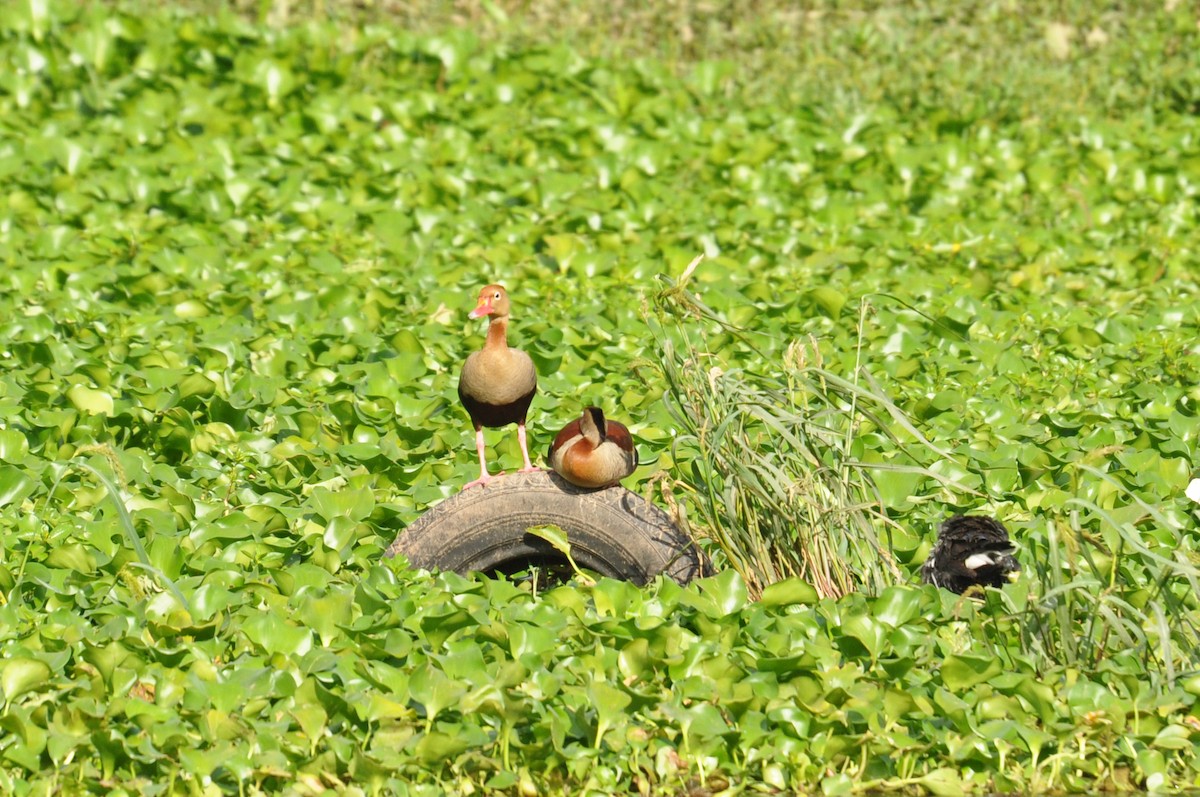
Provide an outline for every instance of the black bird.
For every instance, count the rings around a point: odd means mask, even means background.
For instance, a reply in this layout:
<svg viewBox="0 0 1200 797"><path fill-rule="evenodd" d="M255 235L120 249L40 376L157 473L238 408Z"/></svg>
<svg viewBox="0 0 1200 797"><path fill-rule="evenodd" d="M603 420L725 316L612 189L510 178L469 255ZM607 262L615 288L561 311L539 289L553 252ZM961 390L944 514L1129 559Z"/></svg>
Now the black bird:
<svg viewBox="0 0 1200 797"><path fill-rule="evenodd" d="M953 516L941 525L938 539L921 569L921 576L924 581L960 594L974 586L1002 587L1012 574L1019 572L1020 566L1011 553L1015 548L1004 526L993 518L973 516Z"/></svg>

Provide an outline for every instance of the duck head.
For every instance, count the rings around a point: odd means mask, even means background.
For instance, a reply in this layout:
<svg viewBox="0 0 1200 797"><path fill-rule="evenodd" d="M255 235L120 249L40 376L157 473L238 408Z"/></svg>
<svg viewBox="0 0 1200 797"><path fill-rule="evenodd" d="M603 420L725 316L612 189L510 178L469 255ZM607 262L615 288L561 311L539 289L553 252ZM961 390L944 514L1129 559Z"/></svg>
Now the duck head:
<svg viewBox="0 0 1200 797"><path fill-rule="evenodd" d="M476 306L469 314L469 318L476 319L486 316L499 317L505 317L509 316L510 306L508 295L504 287L497 284L491 284L482 288L479 293Z"/></svg>

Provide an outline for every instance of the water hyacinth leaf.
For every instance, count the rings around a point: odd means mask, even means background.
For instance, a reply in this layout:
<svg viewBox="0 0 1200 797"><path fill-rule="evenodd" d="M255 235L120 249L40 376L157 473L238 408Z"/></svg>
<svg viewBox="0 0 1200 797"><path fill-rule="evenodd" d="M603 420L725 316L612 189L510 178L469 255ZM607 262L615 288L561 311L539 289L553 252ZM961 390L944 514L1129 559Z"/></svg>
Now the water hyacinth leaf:
<svg viewBox="0 0 1200 797"><path fill-rule="evenodd" d="M0 460L13 464L20 464L25 458L29 451L28 439L18 431L9 429L0 429Z"/></svg>
<svg viewBox="0 0 1200 797"><path fill-rule="evenodd" d="M355 539L358 526L351 518L344 516L335 516L329 523L322 538L325 544L330 550L339 551L348 547Z"/></svg>
<svg viewBox="0 0 1200 797"><path fill-rule="evenodd" d="M1151 744L1156 748L1168 750L1179 750L1192 749L1191 735L1195 732L1182 725L1176 724L1170 724L1163 728L1156 736Z"/></svg>
<svg viewBox="0 0 1200 797"><path fill-rule="evenodd" d="M834 319L838 317L847 300L845 296L838 290L825 286L820 286L809 291L809 296L822 313Z"/></svg>
<svg viewBox="0 0 1200 797"><path fill-rule="evenodd" d="M271 104L275 105L283 96L292 91L296 83L295 78L291 71L283 65L271 60L260 60L253 68L252 81L266 93Z"/></svg>
<svg viewBox="0 0 1200 797"><path fill-rule="evenodd" d="M731 733L732 730L719 709L710 703L701 703L681 709L676 712L672 712L679 724L681 732L690 745L691 740L704 741Z"/></svg>
<svg viewBox="0 0 1200 797"><path fill-rule="evenodd" d="M790 731L791 735L798 739L804 739L808 737L813 719L810 713L793 706L782 706L768 711L766 716L773 722Z"/></svg>
<svg viewBox="0 0 1200 797"><path fill-rule="evenodd" d="M929 792L937 797L953 797L964 793L964 785L958 772L952 768L942 767L927 773L919 778L918 783L928 790Z"/></svg>
<svg viewBox="0 0 1200 797"><path fill-rule="evenodd" d="M457 646L438 657L438 662L442 671L451 679L468 685L476 682L488 670L483 657L482 651L475 645ZM492 681L490 672L486 680Z"/></svg>
<svg viewBox="0 0 1200 797"><path fill-rule="evenodd" d="M636 588L628 582L611 579L602 579L593 587L592 596L597 613L601 616L623 616L641 604L640 593Z"/></svg>
<svg viewBox="0 0 1200 797"><path fill-rule="evenodd" d="M921 608L921 593L916 590L899 586L887 587L874 601L872 609L872 616L878 620L894 628L902 626L919 615Z"/></svg>
<svg viewBox="0 0 1200 797"><path fill-rule="evenodd" d="M848 774L844 773L837 774L828 776L822 779L821 784L822 793L828 797L840 797L844 795L852 794L854 789L854 782Z"/></svg>
<svg viewBox="0 0 1200 797"><path fill-rule="evenodd" d="M1057 708L1059 704L1054 691L1047 685L1027 676L1023 676L1013 691L1030 704L1043 723L1052 723L1057 717Z"/></svg>
<svg viewBox="0 0 1200 797"><path fill-rule="evenodd" d="M110 416L114 413L114 401L112 395L102 390L90 388L80 384L76 384L67 390L66 395L71 404L77 409L86 414Z"/></svg>
<svg viewBox="0 0 1200 797"><path fill-rule="evenodd" d="M243 621L241 630L249 639L267 653L272 654L277 653L287 656L302 656L312 649L312 638L310 630L292 624L283 618L270 614L264 613L253 615Z"/></svg>
<svg viewBox="0 0 1200 797"><path fill-rule="evenodd" d="M301 602L298 618L306 625L317 633L323 646L328 647L339 637L339 626L349 625L353 615L353 595L347 591L343 590L322 595L305 594Z"/></svg>
<svg viewBox="0 0 1200 797"><path fill-rule="evenodd" d="M25 740L17 740L4 751L4 757L27 770L36 770L41 751ZM0 721L0 725L7 724Z"/></svg>
<svg viewBox="0 0 1200 797"><path fill-rule="evenodd" d="M97 562L89 549L80 544L69 544L59 546L49 553L46 560L48 564L86 574L94 572L97 566Z"/></svg>
<svg viewBox="0 0 1200 797"><path fill-rule="evenodd" d="M485 786L492 789L508 789L517 784L519 780L517 773L504 771L506 772L499 772L489 778Z"/></svg>
<svg viewBox="0 0 1200 797"><path fill-rule="evenodd" d="M553 524L544 524L527 527L526 533L548 542L554 549L563 555L579 580L586 584L592 584L592 578L581 572L572 555L571 546L566 532L560 527Z"/></svg>
<svg viewBox="0 0 1200 797"><path fill-rule="evenodd" d="M394 700L373 692L368 699L368 704L362 715L365 719L376 722L387 720L410 718L414 715L413 710L400 701Z"/></svg>
<svg viewBox="0 0 1200 797"><path fill-rule="evenodd" d="M842 633L859 641L872 658L876 658L882 652L886 639L886 628L871 616L867 615L856 615L846 619L842 625Z"/></svg>
<svg viewBox="0 0 1200 797"><path fill-rule="evenodd" d="M336 492L325 487L315 487L310 495L317 512L325 519L331 521L337 518L345 518L356 521L361 521L369 515L374 507L374 497L369 490L348 488Z"/></svg>
<svg viewBox="0 0 1200 797"><path fill-rule="evenodd" d="M427 729L432 728L433 721L445 710L453 706L467 691L465 685L450 679L439 669L427 663L415 669L409 681L410 692L412 699L423 705Z"/></svg>
<svg viewBox="0 0 1200 797"><path fill-rule="evenodd" d="M765 588L758 602L765 607L776 607L800 604L809 605L817 602L819 595L811 585L799 578L795 577L776 582Z"/></svg>
<svg viewBox="0 0 1200 797"><path fill-rule="evenodd" d="M712 617L724 617L742 609L748 601L748 593L743 579L734 570L728 570L699 582L700 594L707 599L705 606Z"/></svg>
<svg viewBox="0 0 1200 797"><path fill-rule="evenodd" d="M555 648L558 641L558 635L550 629L527 623L515 623L509 630L510 651L514 659L522 661L529 657L539 660Z"/></svg>
<svg viewBox="0 0 1200 797"><path fill-rule="evenodd" d="M942 681L947 688L955 692L960 692L987 681L1004 670L1001 661L996 657L967 654L951 654L942 662L941 673Z"/></svg>
<svg viewBox="0 0 1200 797"><path fill-rule="evenodd" d="M8 466L0 466L0 508L13 504L18 504L34 492L36 484L26 473L14 467Z"/></svg>
<svg viewBox="0 0 1200 797"><path fill-rule="evenodd" d="M551 524L544 524L526 528L526 532L547 542L567 558L571 555L571 548L567 534L561 527Z"/></svg>
<svg viewBox="0 0 1200 797"><path fill-rule="evenodd" d="M5 660L0 666L0 691L6 703L11 703L24 694L41 686L49 680L51 673L49 666L41 660L26 657L16 656Z"/></svg>
<svg viewBox="0 0 1200 797"><path fill-rule="evenodd" d="M296 721L304 735L314 744L325 735L328 717L326 712L320 705L310 704L291 709L290 714Z"/></svg>
<svg viewBox="0 0 1200 797"><path fill-rule="evenodd" d="M448 760L452 760L470 747L470 741L462 734L439 730L425 733L415 745L414 754L418 760L426 764L435 764Z"/></svg>
<svg viewBox="0 0 1200 797"><path fill-rule="evenodd" d="M193 777L200 778L210 777L213 771L217 769L221 764L223 756L217 750L185 749L180 750L179 755L184 771Z"/></svg>
<svg viewBox="0 0 1200 797"><path fill-rule="evenodd" d="M1168 769L1165 757L1159 750L1148 748L1138 752L1135 760L1143 784L1148 792L1158 792L1164 790L1168 784Z"/></svg>
<svg viewBox="0 0 1200 797"><path fill-rule="evenodd" d="M587 686L587 695L591 706L595 709L597 716L596 732L593 747L599 749L606 732L619 721L632 699L626 692L601 681L595 681Z"/></svg>
<svg viewBox="0 0 1200 797"><path fill-rule="evenodd" d="M643 678L652 662L648 639L636 639L622 649L618 657L618 666L625 682L630 683Z"/></svg>
<svg viewBox="0 0 1200 797"><path fill-rule="evenodd" d="M241 602L242 598L237 593L215 584L203 584L193 592L191 600L198 621L204 622L212 618L215 614Z"/></svg>

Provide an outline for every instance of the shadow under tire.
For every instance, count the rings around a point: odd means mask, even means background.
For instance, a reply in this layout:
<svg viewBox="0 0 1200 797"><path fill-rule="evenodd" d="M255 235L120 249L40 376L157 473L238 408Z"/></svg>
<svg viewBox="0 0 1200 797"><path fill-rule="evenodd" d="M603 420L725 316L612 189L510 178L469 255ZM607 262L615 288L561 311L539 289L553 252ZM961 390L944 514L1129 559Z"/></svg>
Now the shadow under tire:
<svg viewBox="0 0 1200 797"><path fill-rule="evenodd" d="M402 532L384 554L385 558L403 554L414 568L510 575L532 567L563 565L566 558L549 543L525 530L531 527L552 524L566 531L575 563L582 569L643 585L661 573L683 584L708 572L708 562L692 540L673 523L665 512L621 486L589 491L570 484L551 471L500 476L485 486L470 488L435 505Z"/></svg>

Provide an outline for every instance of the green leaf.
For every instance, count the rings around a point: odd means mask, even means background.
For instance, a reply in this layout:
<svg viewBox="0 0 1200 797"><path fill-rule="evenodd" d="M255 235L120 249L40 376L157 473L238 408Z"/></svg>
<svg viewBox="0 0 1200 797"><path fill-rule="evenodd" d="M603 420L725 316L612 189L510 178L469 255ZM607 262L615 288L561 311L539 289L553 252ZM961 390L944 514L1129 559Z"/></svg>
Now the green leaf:
<svg viewBox="0 0 1200 797"><path fill-rule="evenodd" d="M15 656L0 663L0 691L6 703L11 703L19 697L44 685L49 681L51 673L49 666L41 660L19 656Z"/></svg>
<svg viewBox="0 0 1200 797"><path fill-rule="evenodd" d="M810 605L817 602L819 595L811 585L801 579L794 577L773 583L764 589L759 601L763 606L768 607L788 606L798 604Z"/></svg>
<svg viewBox="0 0 1200 797"><path fill-rule="evenodd" d="M842 633L859 641L873 659L877 657L883 649L886 638L886 630L883 625L870 615L855 615L844 619L842 626Z"/></svg>
<svg viewBox="0 0 1200 797"><path fill-rule="evenodd" d="M997 657L971 654L951 654L946 657L942 664L941 671L942 681L948 690L960 692L987 681L1003 671L1002 663Z"/></svg>
<svg viewBox="0 0 1200 797"><path fill-rule="evenodd" d="M409 686L412 698L423 706L426 719L426 729L430 728L435 719L444 711L454 705L467 691L465 685L451 680L440 670L428 664L416 668L410 679Z"/></svg>
<svg viewBox="0 0 1200 797"><path fill-rule="evenodd" d="M547 542L566 557L571 557L571 547L566 532L558 526L551 524L543 524L525 528L526 532Z"/></svg>
<svg viewBox="0 0 1200 797"><path fill-rule="evenodd" d="M242 632L253 642L269 654L278 653L287 656L302 656L312 649L312 640L310 630L290 624L285 618L271 613L259 613L246 618L241 625Z"/></svg>
<svg viewBox="0 0 1200 797"><path fill-rule="evenodd" d="M961 778L956 770L946 767L940 767L929 772L919 778L917 782L931 793L937 797L956 797L965 793L965 788Z"/></svg>
<svg viewBox="0 0 1200 797"><path fill-rule="evenodd" d="M293 708L290 713L296 720L301 730L308 739L314 743L324 737L326 731L328 716L324 709L318 705L305 706Z"/></svg>
<svg viewBox="0 0 1200 797"><path fill-rule="evenodd" d="M439 731L435 731L424 734L415 746L414 753L417 759L426 765L435 764L449 760L453 760L460 754L469 749L469 741L460 734L447 733Z"/></svg>
<svg viewBox="0 0 1200 797"><path fill-rule="evenodd" d="M624 717L625 711L632 701L631 697L625 692L601 681L593 681L587 688L587 694L590 704L597 713L597 724L593 747L599 750L606 731Z"/></svg>
<svg viewBox="0 0 1200 797"><path fill-rule="evenodd" d="M345 488L335 492L325 487L318 486L312 490L311 499L316 511L324 518L331 521L337 518L345 518L354 521L362 521L374 510L374 497L370 490L364 489Z"/></svg>
<svg viewBox="0 0 1200 797"><path fill-rule="evenodd" d="M874 601L871 616L880 621L894 628L904 625L918 616L921 610L921 592L907 587L893 586L884 589Z"/></svg>
<svg viewBox="0 0 1200 797"><path fill-rule="evenodd" d="M22 464L29 452L28 439L22 434L14 430L0 429L0 460L14 464Z"/></svg>
<svg viewBox="0 0 1200 797"><path fill-rule="evenodd" d="M825 286L820 286L810 290L808 295L823 314L835 319L840 315L842 309L846 302L846 297L838 290Z"/></svg>
<svg viewBox="0 0 1200 797"><path fill-rule="evenodd" d="M701 597L708 600L698 604L706 609L710 617L724 617L741 610L748 602L748 594L745 583L735 570L726 570L713 577L703 579L698 582Z"/></svg>
<svg viewBox="0 0 1200 797"><path fill-rule="evenodd" d="M0 507L4 507L14 503L18 505L36 489L36 483L21 470L8 466L0 466Z"/></svg>
<svg viewBox="0 0 1200 797"><path fill-rule="evenodd" d="M102 390L90 388L76 383L66 391L67 398L75 408L86 414L110 416L114 414L114 401L112 395Z"/></svg>

